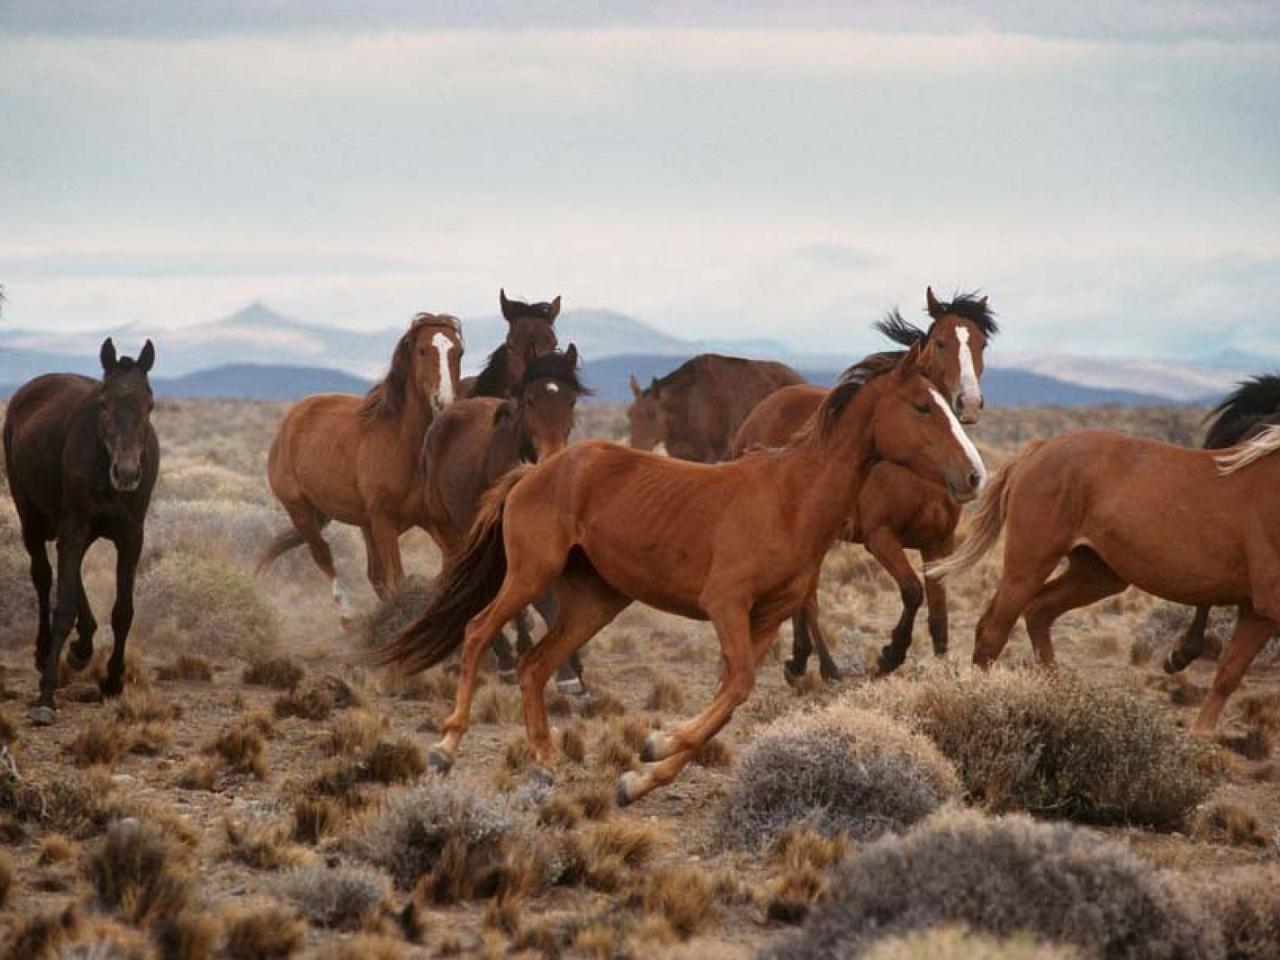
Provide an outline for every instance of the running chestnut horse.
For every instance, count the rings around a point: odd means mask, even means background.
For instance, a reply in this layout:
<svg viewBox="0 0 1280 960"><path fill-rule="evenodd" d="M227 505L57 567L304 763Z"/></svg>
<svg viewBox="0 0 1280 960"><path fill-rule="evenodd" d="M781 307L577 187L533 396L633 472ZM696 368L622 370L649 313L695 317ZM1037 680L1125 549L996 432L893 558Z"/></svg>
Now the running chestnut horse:
<svg viewBox="0 0 1280 960"><path fill-rule="evenodd" d="M1280 425L1280 375L1262 375L1243 382L1209 414L1209 425L1203 445L1205 449L1226 449L1253 438L1269 426ZM1202 654L1211 607L1199 606L1180 644L1165 658L1164 669L1169 673L1180 672Z"/></svg>
<svg viewBox="0 0 1280 960"><path fill-rule="evenodd" d="M272 442L268 460L268 482L291 519L294 528L281 533L266 550L257 567L259 573L284 553L305 543L318 567L328 577L343 620L349 622L355 615L335 570L332 553L321 531L332 520L360 527L366 545L368 578L380 598L389 595L404 580L398 539L404 531L426 522L420 463L423 439L429 425L455 398L463 349L461 325L454 316L423 313L416 316L394 350L388 374L362 398L345 394L324 394L308 397L290 408Z"/></svg>
<svg viewBox="0 0 1280 960"><path fill-rule="evenodd" d="M530 358L524 366L523 379L507 400L479 397L457 401L435 421L427 433L423 452L426 483L426 528L442 552L446 566L463 547L485 492L517 464L539 462L566 447L575 421L577 397L591 393L579 380L577 348L571 344L566 353L555 352ZM557 686L566 693L584 693L581 665L576 653L560 667ZM516 659L504 634L499 632L494 643L502 679L515 682ZM525 653L532 645L527 613L523 609L516 619L519 653ZM548 593L533 603L548 626L554 622L556 612L555 595Z"/></svg>
<svg viewBox="0 0 1280 960"><path fill-rule="evenodd" d="M694 464L599 441L579 442L538 465L518 467L501 479L486 498L466 544L442 576L440 591L420 617L383 651L381 659L412 669L428 668L462 645L462 665L455 706L429 756L436 769L450 769L467 728L481 655L505 623L554 586L560 613L548 634L518 662L528 739L538 763L548 768L556 757L546 715L545 686L556 667L634 601L714 625L722 653L720 687L704 713L668 734L653 732L644 745L645 769L624 774L618 785L618 803L629 804L675 776L746 700L780 625L810 593L823 556L847 519L867 463L882 458L938 478L960 499L973 497L984 473L981 465L958 439L954 414L919 370L921 348L916 345L899 365L877 359L854 371L827 397L811 430L783 450L763 452L719 465Z"/></svg>
<svg viewBox="0 0 1280 960"><path fill-rule="evenodd" d="M1198 606L1235 605L1239 612L1235 633L1219 662L1213 685L1191 730L1195 736L1211 736L1221 711L1254 657L1280 622L1280 515L1274 495L1280 484L1280 427L1271 426L1245 444L1223 452L1197 450L1107 431L1081 431L1030 444L996 474L975 513L969 538L950 558L925 568L928 577L943 577L971 568L993 547L1002 529L1005 533L1003 577L977 624L973 662L985 668L999 656L1018 617L1023 615L1037 660L1048 666L1055 662L1050 628L1061 615L1119 593L1131 585L1171 602ZM1066 570L1049 580L1064 557Z"/></svg>
<svg viewBox="0 0 1280 960"><path fill-rule="evenodd" d="M529 358L546 354L556 350L558 342L554 326L561 307L559 295L551 302L528 303L506 298L504 289L500 289L500 307L509 329L503 343L489 355L485 367L478 376L465 378L461 382L459 395L464 398L484 396L502 398L521 383L524 367Z"/></svg>
<svg viewBox="0 0 1280 960"><path fill-rule="evenodd" d="M906 659L918 610L927 599L929 628L935 655L945 655L949 643L946 588L941 581L920 581L906 555L906 549L919 550L925 561L937 560L951 553L961 509L944 486L887 461L871 466L843 537L850 542L861 543L899 584L902 614L877 662L881 674L891 673ZM952 406L963 424L978 423L984 404L980 383L986 346L999 329L985 298L970 294L958 295L950 302L939 302L928 287L925 300L932 322L926 331L908 322L894 310L875 328L903 346L922 345L921 371ZM733 445L736 456L756 446L784 445L816 412L829 392L812 384L785 388L764 399L743 424ZM789 682L804 675L811 650L817 651L821 675L831 681L841 676L821 628L816 590L793 617L793 655L783 668Z"/></svg>
<svg viewBox="0 0 1280 960"><path fill-rule="evenodd" d="M649 451L662 442L670 456L695 462L712 463L729 459L731 445L741 423L764 398L783 387L805 382L802 376L786 365L771 361L758 361L715 354L702 354L692 358L667 375L653 380L643 391L632 375L630 385L634 400L628 411L630 447Z"/></svg>
<svg viewBox="0 0 1280 960"><path fill-rule="evenodd" d="M105 698L122 693L125 647L132 622L135 575L143 543L145 517L159 468L159 445L149 417L155 405L148 379L156 354L149 339L136 359L118 356L110 337L101 346L102 381L71 374L50 374L34 378L13 394L5 413L3 436L8 484L16 506L38 602L38 617L35 662L41 676L38 699L29 712L32 722L43 725L54 723L61 652L74 623L78 638L69 646L67 662L72 669L81 670L91 662L96 624L82 581L81 566L86 549L100 537L112 541L117 553L116 594L111 619L114 646L99 687ZM45 544L52 539L57 543L57 596L50 616L51 569Z"/></svg>

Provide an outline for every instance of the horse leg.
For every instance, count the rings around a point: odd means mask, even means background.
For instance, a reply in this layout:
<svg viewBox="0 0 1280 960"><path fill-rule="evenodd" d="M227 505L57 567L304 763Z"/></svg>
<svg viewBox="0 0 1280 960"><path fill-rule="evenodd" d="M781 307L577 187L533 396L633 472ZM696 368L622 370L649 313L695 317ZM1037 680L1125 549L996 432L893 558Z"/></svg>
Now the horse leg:
<svg viewBox="0 0 1280 960"><path fill-rule="evenodd" d="M1270 637L1276 626L1275 622L1242 605L1234 633L1230 642L1219 661L1211 689L1191 729L1192 736L1206 738L1212 735L1226 701L1237 688L1253 659Z"/></svg>
<svg viewBox="0 0 1280 960"><path fill-rule="evenodd" d="M1068 611L1089 605L1107 597L1123 592L1130 585L1115 573L1095 551L1085 547L1077 547L1068 554L1068 567L1062 574L1042 586L1032 599L1025 612L1025 619L1030 639L1038 661L1045 666L1054 666L1055 660L1050 630L1054 621Z"/></svg>
<svg viewBox="0 0 1280 960"><path fill-rule="evenodd" d="M24 543L30 555L30 576L37 596L38 616L35 659L37 672L42 671L48 655L52 630L51 625L51 616L50 593L52 588L53 574L44 540L37 532L29 532L24 526Z"/></svg>
<svg viewBox="0 0 1280 960"><path fill-rule="evenodd" d="M361 528L362 537L364 542L366 553L366 571L367 579L374 588L376 594L380 595L380 585L384 582L385 576L371 526L365 523Z"/></svg>
<svg viewBox="0 0 1280 960"><path fill-rule="evenodd" d="M1028 569L1010 565L1007 554L1003 577L995 593L987 605L976 627L973 663L984 668L989 667L1004 649L1013 626L1056 566L1058 556L1041 557L1038 563Z"/></svg>
<svg viewBox="0 0 1280 960"><path fill-rule="evenodd" d="M556 686L559 693L576 696L581 696L587 693L579 648L575 648L556 669ZM532 604L549 630L558 619L559 601L555 590L550 590Z"/></svg>
<svg viewBox="0 0 1280 960"><path fill-rule="evenodd" d="M1212 608L1207 606L1196 607L1193 619L1178 646L1171 650L1163 665L1166 673L1173 674L1181 671L1197 659L1203 652L1208 621Z"/></svg>
<svg viewBox="0 0 1280 960"><path fill-rule="evenodd" d="M76 627L77 631L77 639L69 645L67 659L68 666L77 671L82 670L89 665L93 654L93 639L98 627L82 583L78 593L78 603Z"/></svg>
<svg viewBox="0 0 1280 960"><path fill-rule="evenodd" d="M812 650L812 636L810 630L810 621L807 615L809 604L807 597L805 602L792 617L793 640L792 657L783 663L784 677L788 684L793 685L806 674L808 659Z"/></svg>
<svg viewBox="0 0 1280 960"><path fill-rule="evenodd" d="M928 614L928 627L935 656L944 657L948 651L949 639L949 622L947 588L944 580L933 578L926 578L924 584L925 598ZM944 558L953 552L954 540L950 535L942 546L934 546L920 550L922 558L926 563Z"/></svg>
<svg viewBox="0 0 1280 960"><path fill-rule="evenodd" d="M378 556L378 567L381 572L381 583L373 584L375 591L380 598L384 599L396 591L402 584L404 577L399 545L400 531L391 517L384 514L374 514L371 519L372 536Z"/></svg>
<svg viewBox="0 0 1280 960"><path fill-rule="evenodd" d="M113 639L112 652L108 661L106 676L100 681L100 690L105 698L118 696L123 691L124 659L125 649L134 614L133 597L136 572L142 545L141 530L117 541L117 555L116 598L113 606L111 620Z"/></svg>
<svg viewBox="0 0 1280 960"><path fill-rule="evenodd" d="M507 636L505 628L498 631L492 642L492 647L497 658L499 678L504 684L512 684L516 683L517 654ZM517 618L517 628L520 623Z"/></svg>
<svg viewBox="0 0 1280 960"><path fill-rule="evenodd" d="M30 711L30 720L39 725L48 725L54 721L56 708L55 695L58 682L62 647L72 628L77 613L79 594L81 588L80 569L84 553L89 544L88 530L71 526L60 531L57 546L58 571L57 582L57 596L53 611L50 641L42 669L37 702Z"/></svg>
<svg viewBox="0 0 1280 960"><path fill-rule="evenodd" d="M867 535L865 541L866 550L880 563L899 585L902 607L900 618L891 635L891 642L882 649L878 659L878 671L882 676L891 673L903 663L911 643L915 617L924 600L924 588L909 561L902 544L896 533L886 526L880 526Z"/></svg>
<svg viewBox="0 0 1280 960"><path fill-rule="evenodd" d="M318 511L305 501L291 501L284 504L292 523L307 546L315 564L330 581L332 597L339 609L343 624L350 624L355 620L356 614L338 578L331 551L322 533L323 520Z"/></svg>
<svg viewBox="0 0 1280 960"><path fill-rule="evenodd" d="M632 803L657 787L670 783L691 760L699 748L728 723L737 707L747 700L754 686L757 660L776 637L777 625L752 635L748 604L723 603L710 613L721 644L723 665L719 688L711 703L701 714L669 734L651 733L645 741L642 757L647 762L644 771L628 771L618 781L617 800L621 807Z"/></svg>

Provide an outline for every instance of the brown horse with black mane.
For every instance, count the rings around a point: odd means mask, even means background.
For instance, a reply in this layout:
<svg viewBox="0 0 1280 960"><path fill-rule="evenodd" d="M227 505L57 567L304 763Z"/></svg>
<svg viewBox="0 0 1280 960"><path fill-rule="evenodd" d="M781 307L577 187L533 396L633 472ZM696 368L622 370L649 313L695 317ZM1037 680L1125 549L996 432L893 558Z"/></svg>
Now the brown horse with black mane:
<svg viewBox="0 0 1280 960"><path fill-rule="evenodd" d="M522 380L506 400L481 396L456 402L428 429L423 451L426 486L426 528L440 548L446 565L462 549L486 491L518 464L539 462L565 448L574 425L577 398L591 393L579 379L577 347L571 345L566 353L555 352L531 358L525 365ZM561 666L557 681L562 692L583 693L581 665L576 653ZM503 680L514 683L516 660L506 636L500 632L493 642ZM555 595L546 594L533 603L547 625L553 624L556 613ZM524 653L532 644L526 611L516 617L519 653Z"/></svg>
<svg viewBox="0 0 1280 960"><path fill-rule="evenodd" d="M806 382L796 371L779 362L758 361L709 353L696 356L642 390L633 375L629 380L634 400L628 411L630 447L650 451L661 442L672 457L695 462L712 463L728 459L732 442L739 426L761 400L783 387Z"/></svg>
<svg viewBox="0 0 1280 960"><path fill-rule="evenodd" d="M461 325L454 316L423 313L416 316L394 350L388 375L363 397L343 394L314 395L295 404L287 413L272 442L268 460L268 481L295 527L277 536L258 564L259 573L285 552L304 544L331 583L333 596L345 622L354 617L321 530L332 520L358 526L365 540L368 578L380 597L385 597L404 580L398 538L406 530L426 523L420 463L423 438L430 424L455 398L463 346Z"/></svg>
<svg viewBox="0 0 1280 960"><path fill-rule="evenodd" d="M133 588L143 541L145 517L158 472L160 451L150 417L154 404L148 377L156 354L149 339L136 359L118 356L110 338L101 347L102 381L66 373L36 377L13 394L5 414L3 437L8 484L18 513L38 603L35 664L41 675L39 697L29 713L33 723L53 723L62 649L74 623L78 637L70 646L67 660L72 669L82 669L91 662L96 624L81 578L82 558L91 544L102 537L116 545L116 595L111 618L114 645L100 689L104 697L118 696L123 688L125 646L133 617ZM51 618L50 597L53 575L44 544L57 540L57 595Z"/></svg>
<svg viewBox="0 0 1280 960"><path fill-rule="evenodd" d="M1023 615L1037 659L1048 666L1055 662L1050 627L1062 614L1122 592L1131 585L1169 601L1197 606L1233 605L1240 611L1235 632L1219 663L1213 685L1191 730L1195 735L1210 736L1223 707L1257 653L1280 622L1280 503L1274 495L1280 484L1280 427L1272 426L1245 444L1223 452L1197 450L1106 431L1079 431L1029 445L997 473L975 513L970 537L950 559L926 567L928 577L942 577L968 569L993 547L1003 528L1005 534L1003 575L977 626L973 659L984 667L1000 656L1016 618ZM1064 557L1068 567L1048 580Z"/></svg>
<svg viewBox="0 0 1280 960"><path fill-rule="evenodd" d="M974 495L983 470L955 436L949 408L919 371L920 349L917 345L899 365L878 360L855 370L825 401L813 429L788 447L713 466L689 463L598 441L581 442L539 464L514 469L488 494L466 545L442 576L440 592L381 657L414 670L432 666L462 645L462 667L455 706L430 757L436 769L449 769L468 725L480 658L501 627L527 605L554 587L560 613L549 633L518 664L529 741L539 764L550 765L556 755L546 716L545 685L557 666L636 600L668 612L713 622L720 643L723 667L718 692L705 712L669 734L652 733L644 748L645 770L625 773L618 785L618 801L624 805L671 781L749 696L757 669L783 623L811 591L823 556L847 519L866 464L880 458L937 478L962 499Z"/></svg>
<svg viewBox="0 0 1280 960"><path fill-rule="evenodd" d="M500 305L502 314L508 325L508 331L504 342L489 355L485 367L478 376L465 378L460 385L460 397L490 397L505 398L522 380L525 365L530 358L545 355L557 349L558 342L554 324L560 312L561 300L559 295L549 302L528 303L506 298L504 289L500 289Z"/></svg>
<svg viewBox="0 0 1280 960"><path fill-rule="evenodd" d="M923 602L927 601L929 630L937 656L947 651L949 623L945 586L938 580L921 583L905 553L907 549L918 550L927 562L950 554L961 510L945 487L890 462L873 464L860 491L844 538L863 545L899 585L903 612L877 662L880 673L889 673L901 665L910 646L916 615ZM895 309L875 328L903 346L922 345L921 371L950 404L962 423L978 423L984 404L980 383L986 346L999 329L986 297L961 293L948 302L939 302L927 287L926 308L932 322L926 331L906 321ZM809 385L784 388L763 401L743 424L733 445L736 456L754 447L782 445L813 416L827 395L827 390ZM789 681L804 676L810 651L816 649L822 677L834 681L840 674L821 628L816 591L793 618L793 655L783 668Z"/></svg>

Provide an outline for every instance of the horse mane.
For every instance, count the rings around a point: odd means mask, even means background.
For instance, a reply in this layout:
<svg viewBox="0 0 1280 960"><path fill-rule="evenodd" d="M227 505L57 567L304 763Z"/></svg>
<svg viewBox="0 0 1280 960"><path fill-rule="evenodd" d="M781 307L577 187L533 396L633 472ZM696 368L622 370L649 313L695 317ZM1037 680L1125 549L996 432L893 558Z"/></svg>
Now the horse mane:
<svg viewBox="0 0 1280 960"><path fill-rule="evenodd" d="M909 347L928 338L929 332L906 320L896 307L887 312L881 320L874 324L873 328L894 342Z"/></svg>
<svg viewBox="0 0 1280 960"><path fill-rule="evenodd" d="M1223 449L1239 444L1275 418L1280 417L1280 374L1264 374L1239 382L1234 390L1209 412L1205 420L1207 431L1203 446L1208 449Z"/></svg>
<svg viewBox="0 0 1280 960"><path fill-rule="evenodd" d="M472 396L483 396L500 397L506 394L507 361L508 347L505 341L489 354L485 366L476 378L472 392Z"/></svg>
<svg viewBox="0 0 1280 960"><path fill-rule="evenodd" d="M897 308L892 309L872 327L892 341L907 347L926 341L932 333L937 321L948 314L957 316L974 323L988 338L993 337L1000 331L994 313L976 292L954 294L952 301L939 303L937 312L932 315L932 322L927 330L905 319Z"/></svg>
<svg viewBox="0 0 1280 960"><path fill-rule="evenodd" d="M385 377L370 388L358 409L358 416L366 422L382 419L396 420L403 414L412 360L410 356L413 338L418 328L425 323L439 321L437 316L427 313L419 313L414 318L409 327L401 337L393 351L390 367Z"/></svg>
<svg viewBox="0 0 1280 960"><path fill-rule="evenodd" d="M1280 425L1269 425L1252 439L1224 454L1215 457L1219 474L1223 476L1237 472L1257 461L1264 458L1280 449Z"/></svg>
<svg viewBox="0 0 1280 960"><path fill-rule="evenodd" d="M572 362L567 355L559 350L533 358L526 366L520 386L526 387L541 379L548 379L560 382L580 396L590 396L595 392L581 381L577 362Z"/></svg>
<svg viewBox="0 0 1280 960"><path fill-rule="evenodd" d="M907 351L889 351L871 354L854 364L842 373L836 385L823 402L817 414L818 436L826 437L862 387L871 381L897 368Z"/></svg>
<svg viewBox="0 0 1280 960"><path fill-rule="evenodd" d="M528 316L544 320L552 324L555 318L551 316L552 303L544 302L530 303L510 298L507 302L516 317Z"/></svg>

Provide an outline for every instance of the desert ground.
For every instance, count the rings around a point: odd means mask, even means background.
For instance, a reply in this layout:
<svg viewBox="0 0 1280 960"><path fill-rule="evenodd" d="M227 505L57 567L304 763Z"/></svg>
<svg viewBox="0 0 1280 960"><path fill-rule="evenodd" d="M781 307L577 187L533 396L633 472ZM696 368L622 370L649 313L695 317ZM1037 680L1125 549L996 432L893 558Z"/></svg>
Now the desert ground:
<svg viewBox="0 0 1280 960"><path fill-rule="evenodd" d="M454 691L448 665L411 678L371 666L370 653L422 599L440 559L425 533L402 539L413 584L381 609L367 585L359 533L335 526L327 532L363 620L347 629L304 550L255 578L254 559L284 520L264 481L267 446L284 407L241 402L161 402L153 418L164 455L150 518L124 697L101 703L95 678L109 646L114 552L98 543L86 560L86 582L99 623L97 661L83 675L65 673L56 726L36 729L25 718L38 681L33 667L34 599L7 489L0 510L0 739L8 745L0 780L0 957L480 957L831 956L1280 956L1280 907L1274 875L1280 795L1271 751L1280 722L1280 678L1269 648L1228 707L1218 742L1201 749L1184 734L1214 671L1210 658L1169 679L1159 665L1191 614L1133 591L1064 618L1056 632L1060 678L1028 669L1029 649L1021 627L991 677L968 671L974 622L999 574L998 552L950 586L952 645L946 665L935 663L921 611L908 664L890 681L867 676L900 611L897 589L860 548L841 544L828 555L821 593L825 626L848 677L833 685L811 677L792 689L782 679L785 628L748 704L677 783L619 811L612 787L653 725L670 725L706 703L717 680L718 650L711 627L633 605L583 651L589 695L551 698L564 755L549 793L529 777L518 693L487 667L470 734L447 781L426 770L425 754ZM1194 444L1202 410L1108 409L991 409L973 435L992 469L1030 440L1088 424ZM918 890L907 863L930 864L972 836L971 864L1064 844L1059 886L1052 856L1035 852L1038 874L996 896L1027 902L1005 916L976 895L950 904L947 892L973 880L932 865ZM580 410L579 435L620 439L626 421L621 407ZM1147 897L1111 921L1103 904ZM808 811L791 809L799 796L829 797ZM843 930L875 914L882 929Z"/></svg>

